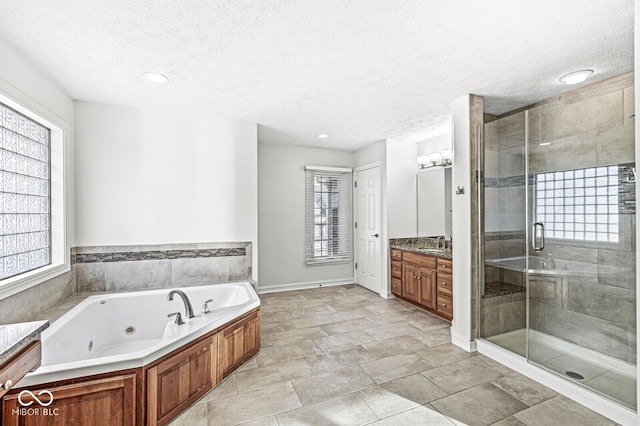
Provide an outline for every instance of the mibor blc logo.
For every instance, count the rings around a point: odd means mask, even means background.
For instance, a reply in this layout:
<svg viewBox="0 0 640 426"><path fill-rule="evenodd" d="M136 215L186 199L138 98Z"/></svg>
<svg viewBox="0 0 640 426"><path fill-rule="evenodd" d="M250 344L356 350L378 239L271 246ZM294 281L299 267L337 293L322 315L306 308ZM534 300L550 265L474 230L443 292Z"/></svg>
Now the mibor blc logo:
<svg viewBox="0 0 640 426"><path fill-rule="evenodd" d="M19 393L17 400L21 407L12 410L12 415L33 416L56 416L60 413L58 408L47 408L54 402L53 394L48 390L42 390L34 394L31 390L24 390Z"/></svg>

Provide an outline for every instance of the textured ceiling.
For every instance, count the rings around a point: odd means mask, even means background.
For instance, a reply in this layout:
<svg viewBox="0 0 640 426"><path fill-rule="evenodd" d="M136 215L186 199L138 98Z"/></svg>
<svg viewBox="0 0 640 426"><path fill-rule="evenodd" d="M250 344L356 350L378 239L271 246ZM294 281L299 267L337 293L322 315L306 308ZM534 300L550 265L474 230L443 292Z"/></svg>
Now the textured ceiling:
<svg viewBox="0 0 640 426"><path fill-rule="evenodd" d="M28 56L76 100L154 107L259 122L259 142L356 150L379 140L388 138L420 141L448 130L452 100L467 93L483 94L488 112L502 113L567 91L557 77L579 68L594 68L593 82L633 69L633 0L484 0L224 0L161 1L157 0L0 0L0 36ZM143 72L152 70L165 74L172 80L166 85L155 85L141 78ZM318 133L330 133L330 139L316 139Z"/></svg>

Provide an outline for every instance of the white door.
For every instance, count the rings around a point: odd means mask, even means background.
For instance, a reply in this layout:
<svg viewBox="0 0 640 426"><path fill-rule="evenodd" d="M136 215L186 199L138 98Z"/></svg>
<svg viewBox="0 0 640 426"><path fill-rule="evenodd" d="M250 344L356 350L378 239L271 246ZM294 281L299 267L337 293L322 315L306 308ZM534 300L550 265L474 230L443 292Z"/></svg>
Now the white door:
<svg viewBox="0 0 640 426"><path fill-rule="evenodd" d="M380 293L381 287L380 228L380 167L377 166L356 171L356 214L355 233L356 237L355 276L356 283L376 293Z"/></svg>

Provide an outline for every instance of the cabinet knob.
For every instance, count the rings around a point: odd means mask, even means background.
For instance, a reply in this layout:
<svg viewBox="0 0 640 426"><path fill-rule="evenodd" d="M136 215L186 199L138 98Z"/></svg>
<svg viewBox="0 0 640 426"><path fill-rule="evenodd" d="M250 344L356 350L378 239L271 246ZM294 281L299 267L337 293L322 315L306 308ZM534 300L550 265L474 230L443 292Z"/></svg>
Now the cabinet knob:
<svg viewBox="0 0 640 426"><path fill-rule="evenodd" d="M394 267L393 270L396 271L397 271L397 268Z"/></svg>
<svg viewBox="0 0 640 426"><path fill-rule="evenodd" d="M417 276L413 276L414 280L415 279L419 278Z"/></svg>
<svg viewBox="0 0 640 426"><path fill-rule="evenodd" d="M448 284L446 282L442 282L442 285L445 286Z"/></svg>
<svg viewBox="0 0 640 426"><path fill-rule="evenodd" d="M441 264L441 266L444 270L446 267L446 265L445 264Z"/></svg>
<svg viewBox="0 0 640 426"><path fill-rule="evenodd" d="M3 389L6 390L10 390L13 384L12 380L7 380L2 386Z"/></svg>
<svg viewBox="0 0 640 426"><path fill-rule="evenodd" d="M443 303L442 306L442 307L446 307L447 305Z"/></svg>

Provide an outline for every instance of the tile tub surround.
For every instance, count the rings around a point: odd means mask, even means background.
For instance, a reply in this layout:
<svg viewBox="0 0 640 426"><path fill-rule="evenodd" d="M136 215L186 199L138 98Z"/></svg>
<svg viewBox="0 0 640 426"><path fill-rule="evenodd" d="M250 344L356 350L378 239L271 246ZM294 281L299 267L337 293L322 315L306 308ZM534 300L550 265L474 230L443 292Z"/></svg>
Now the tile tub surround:
<svg viewBox="0 0 640 426"><path fill-rule="evenodd" d="M251 279L251 243L202 243L200 244L181 244L99 247L77 247L72 250L72 265L77 292L124 291L132 291L150 288L179 287L227 282Z"/></svg>
<svg viewBox="0 0 640 426"><path fill-rule="evenodd" d="M448 324L396 300L386 300L356 285L348 285L261 295L263 341L260 353L172 422L173 426L190 425L329 425L470 424L486 425L496 423L538 425L541 411L559 414L558 419L544 418L547 425L585 424L614 425L611 421L535 382L481 355L468 353L451 344Z"/></svg>

